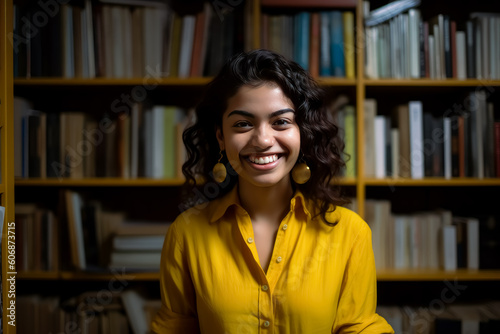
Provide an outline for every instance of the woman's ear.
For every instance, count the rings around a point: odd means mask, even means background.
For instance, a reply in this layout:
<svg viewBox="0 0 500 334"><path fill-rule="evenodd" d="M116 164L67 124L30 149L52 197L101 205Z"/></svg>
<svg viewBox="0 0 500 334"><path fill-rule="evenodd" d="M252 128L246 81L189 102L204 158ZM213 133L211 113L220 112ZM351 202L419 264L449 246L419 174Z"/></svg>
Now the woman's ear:
<svg viewBox="0 0 500 334"><path fill-rule="evenodd" d="M223 151L225 150L224 143L224 139L221 128L219 127L217 127L216 132L216 137L219 144L219 147L221 151Z"/></svg>

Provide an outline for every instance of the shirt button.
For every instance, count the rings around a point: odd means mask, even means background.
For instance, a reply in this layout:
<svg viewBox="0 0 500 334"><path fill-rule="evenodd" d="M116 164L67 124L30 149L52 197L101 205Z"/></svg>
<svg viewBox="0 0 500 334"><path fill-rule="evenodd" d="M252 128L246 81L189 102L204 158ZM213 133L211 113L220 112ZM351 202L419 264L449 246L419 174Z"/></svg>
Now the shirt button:
<svg viewBox="0 0 500 334"><path fill-rule="evenodd" d="M253 238L250 237L247 239L248 243L251 243L249 244L253 243Z"/></svg>
<svg viewBox="0 0 500 334"><path fill-rule="evenodd" d="M263 291L267 291L269 289L268 285L263 285L262 288Z"/></svg>
<svg viewBox="0 0 500 334"><path fill-rule="evenodd" d="M265 321L263 325L265 326L263 327L269 327L270 326L270 322L269 321Z"/></svg>
<svg viewBox="0 0 500 334"><path fill-rule="evenodd" d="M287 228L287 224L284 224L282 228L284 230L288 229Z"/></svg>
<svg viewBox="0 0 500 334"><path fill-rule="evenodd" d="M278 263L282 261L282 257L280 256L278 256L276 260Z"/></svg>

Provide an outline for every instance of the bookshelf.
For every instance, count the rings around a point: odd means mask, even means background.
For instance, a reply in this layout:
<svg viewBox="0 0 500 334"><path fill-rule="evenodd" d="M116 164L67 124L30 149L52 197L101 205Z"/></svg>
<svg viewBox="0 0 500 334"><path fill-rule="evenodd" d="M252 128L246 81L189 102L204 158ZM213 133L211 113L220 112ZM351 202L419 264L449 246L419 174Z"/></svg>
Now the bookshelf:
<svg viewBox="0 0 500 334"><path fill-rule="evenodd" d="M16 333L15 327L10 325L8 316L10 312L9 308L11 303L15 303L16 300L9 291L10 286L7 279L15 275L9 273L17 271L8 267L8 222L14 222L14 180L13 147L9 144L13 142L13 100L12 69L13 57L12 47L7 38L4 38L11 29L13 23L12 18L12 4L8 1L2 1L0 5L0 17L2 18L0 22L0 49L0 158L1 162L0 169L1 180L0 185L0 205L6 208L3 226L2 237L2 266L1 270L2 276L2 328L4 333ZM15 290L15 284L12 289Z"/></svg>
<svg viewBox="0 0 500 334"><path fill-rule="evenodd" d="M0 39L2 43L0 78L2 82L0 112L0 120L2 164L2 181L0 191L3 205L8 207L6 220L14 221L14 184L19 199L29 200L33 197L28 193L41 194L46 191L54 195L54 200L48 202L56 209L58 191L64 189L79 189L90 193L99 191L119 192L130 195L153 193L152 198L164 189L170 196L178 191L182 183L180 178L157 179L145 178L126 179L115 177L96 177L76 179L28 178L14 180L13 146L6 143L13 143L13 120L12 99L15 91L42 101L44 94L54 96L61 91L70 96L63 98L62 109L72 105L72 98L77 97L81 89L89 97L95 96L96 100L106 95L127 92L133 87L143 85L143 78L117 78L99 77L90 79L76 78L67 79L59 77L53 78L43 77L26 79L14 77L10 69L12 49L6 39ZM499 90L500 80L470 79L392 79L388 78L372 79L365 77L365 52L355 52L355 78L317 77L319 83L330 91L347 93L356 107L356 150L357 154L356 177L339 181L357 199L357 211L362 216L366 215L366 200L373 198L387 198L387 188L395 188L408 198L412 196L412 190L435 192L451 197L466 193L470 188L479 196L484 189L489 196L500 189L500 179L467 177L446 179L442 177L427 177L422 179L398 178L373 178L365 175L364 114L366 97L382 99L394 92L408 100L444 93L449 94L486 86ZM364 50L363 33L363 3L350 0L335 2L317 1L313 2L301 1L261 1L252 1L251 10L251 48L259 48L262 44L261 28L264 14L293 13L298 10L333 9L350 10L354 12L355 47L357 51ZM384 269L377 272L378 281L384 284L403 285L408 282L436 282L446 280L470 281L475 283L500 281L500 270L472 270L458 269L453 271L435 270L400 270ZM167 77L155 79L156 88L152 95L164 101L175 103L184 100L194 104L194 96L200 92L202 87L210 81L210 77L198 77L176 78ZM56 282L61 281L78 282L95 281L109 281L114 276L103 273L81 272L64 269L47 272L36 271L20 272L17 277L22 281ZM6 36L12 25L12 0L2 2L1 23L1 36ZM158 273L131 273L128 279L153 285L158 281ZM380 5L383 1L375 1L373 6ZM429 10L428 6L421 8L423 12ZM498 213L498 208L492 208L492 212ZM485 8L480 4L477 9ZM432 9L432 15L438 12ZM482 198L474 198L476 202Z"/></svg>

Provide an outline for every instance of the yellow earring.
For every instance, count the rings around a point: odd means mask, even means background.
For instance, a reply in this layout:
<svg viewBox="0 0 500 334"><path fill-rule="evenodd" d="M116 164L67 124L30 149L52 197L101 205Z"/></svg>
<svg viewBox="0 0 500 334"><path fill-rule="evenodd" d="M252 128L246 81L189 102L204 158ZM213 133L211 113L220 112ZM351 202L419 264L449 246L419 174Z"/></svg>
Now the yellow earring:
<svg viewBox="0 0 500 334"><path fill-rule="evenodd" d="M220 151L220 156L218 162L213 168L213 177L216 182L221 183L225 180L227 173L227 171L225 165L220 162L223 156L222 151Z"/></svg>
<svg viewBox="0 0 500 334"><path fill-rule="evenodd" d="M303 184L307 182L310 178L311 176L311 172L309 166L301 159L303 161L298 164L292 169L292 177L296 184Z"/></svg>

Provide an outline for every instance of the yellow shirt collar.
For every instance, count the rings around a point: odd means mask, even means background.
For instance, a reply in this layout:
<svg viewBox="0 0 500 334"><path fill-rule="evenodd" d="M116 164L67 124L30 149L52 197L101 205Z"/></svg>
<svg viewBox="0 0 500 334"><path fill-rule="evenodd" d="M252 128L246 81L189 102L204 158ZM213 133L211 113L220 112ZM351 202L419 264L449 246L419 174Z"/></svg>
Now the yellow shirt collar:
<svg viewBox="0 0 500 334"><path fill-rule="evenodd" d="M241 205L238 193L238 187L236 184L231 191L222 197L213 201L213 203L210 203L210 216L209 222L213 223L220 219L227 211L231 206L237 206L243 209ZM300 210L307 215L310 220L312 216L308 207L308 202L300 190L296 189L295 193L291 200L290 205L290 209L294 211Z"/></svg>

